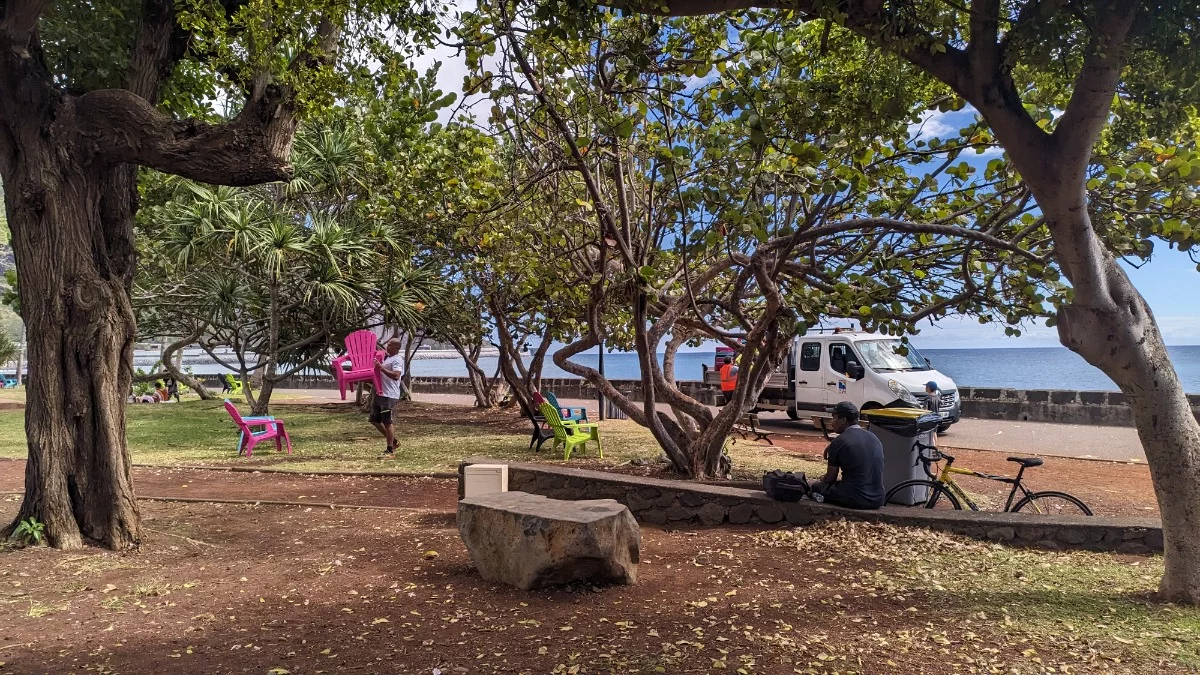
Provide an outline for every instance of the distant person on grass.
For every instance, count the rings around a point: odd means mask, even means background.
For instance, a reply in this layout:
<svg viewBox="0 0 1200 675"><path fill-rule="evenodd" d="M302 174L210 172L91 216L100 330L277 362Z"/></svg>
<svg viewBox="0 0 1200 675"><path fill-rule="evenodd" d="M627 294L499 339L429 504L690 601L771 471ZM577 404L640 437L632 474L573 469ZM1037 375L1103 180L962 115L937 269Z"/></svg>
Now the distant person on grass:
<svg viewBox="0 0 1200 675"><path fill-rule="evenodd" d="M858 426L859 409L850 401L841 401L834 407L831 428L838 435L824 452L829 466L823 479L811 485L814 500L855 509L876 509L883 506L885 497L882 474L884 465L882 444L874 434Z"/></svg>
<svg viewBox="0 0 1200 675"><path fill-rule="evenodd" d="M381 459L393 459L396 446L392 416L394 407L401 397L403 388L402 381L404 366L404 357L400 354L401 340L392 337L386 344L386 357L381 361L375 360L375 368L380 374L381 387L373 398L369 420L385 437L387 445Z"/></svg>

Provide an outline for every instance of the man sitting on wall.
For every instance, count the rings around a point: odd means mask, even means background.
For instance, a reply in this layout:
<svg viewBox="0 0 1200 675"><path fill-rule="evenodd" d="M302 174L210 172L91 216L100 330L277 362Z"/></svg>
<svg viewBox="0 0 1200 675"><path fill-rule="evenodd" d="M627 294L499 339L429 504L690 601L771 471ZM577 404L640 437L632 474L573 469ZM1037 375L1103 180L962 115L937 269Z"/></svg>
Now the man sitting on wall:
<svg viewBox="0 0 1200 675"><path fill-rule="evenodd" d="M811 486L814 499L845 507L859 509L876 509L883 506L885 495L883 483L884 462L882 445L874 434L858 426L859 411L855 405L848 401L841 401L834 407L831 428L838 435L824 452L829 465L825 477Z"/></svg>

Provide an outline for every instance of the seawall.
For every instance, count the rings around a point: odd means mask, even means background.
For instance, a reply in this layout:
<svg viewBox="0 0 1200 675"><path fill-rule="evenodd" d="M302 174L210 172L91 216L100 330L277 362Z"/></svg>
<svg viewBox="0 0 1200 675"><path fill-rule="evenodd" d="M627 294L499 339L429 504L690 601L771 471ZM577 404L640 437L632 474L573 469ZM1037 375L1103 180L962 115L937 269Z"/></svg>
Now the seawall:
<svg viewBox="0 0 1200 675"><path fill-rule="evenodd" d="M1031 390L979 387L960 387L959 392L962 399L962 417L971 418L1113 426L1133 426L1132 411L1121 392L1061 390ZM416 377L413 381L415 391L427 393L472 395L469 380L464 377ZM560 399L597 399L597 390L584 380L565 379L543 379L543 388L554 392ZM717 389L697 381L679 381L678 385L685 393L710 405L716 405ZM333 389L337 387L332 377L306 377L293 377L282 384L282 388L309 389ZM641 382L637 380L613 380L614 387L637 400L641 399ZM1200 394L1188 394L1193 413L1200 419ZM201 376L206 385L221 389L216 376Z"/></svg>

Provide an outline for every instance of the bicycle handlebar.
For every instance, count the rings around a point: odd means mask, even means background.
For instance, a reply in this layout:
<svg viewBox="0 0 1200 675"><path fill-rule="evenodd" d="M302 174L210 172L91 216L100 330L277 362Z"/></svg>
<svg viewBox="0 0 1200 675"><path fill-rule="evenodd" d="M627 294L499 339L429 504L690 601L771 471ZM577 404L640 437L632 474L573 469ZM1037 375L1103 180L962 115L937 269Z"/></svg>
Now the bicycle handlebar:
<svg viewBox="0 0 1200 675"><path fill-rule="evenodd" d="M913 446L917 451L917 458L913 465L923 464L924 471L931 479L937 477L930 469L931 464L944 460L953 463L954 457L940 451L936 446L928 445L915 441Z"/></svg>

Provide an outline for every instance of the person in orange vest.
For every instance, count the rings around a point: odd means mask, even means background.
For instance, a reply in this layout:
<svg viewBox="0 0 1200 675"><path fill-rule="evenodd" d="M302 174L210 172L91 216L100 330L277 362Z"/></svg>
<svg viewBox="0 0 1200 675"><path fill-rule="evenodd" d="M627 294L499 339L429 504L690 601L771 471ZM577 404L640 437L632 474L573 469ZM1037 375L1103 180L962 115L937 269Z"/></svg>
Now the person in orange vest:
<svg viewBox="0 0 1200 675"><path fill-rule="evenodd" d="M738 368L732 361L732 357L726 356L723 361L723 364L719 370L721 390L724 396L726 405L731 401L737 384Z"/></svg>

